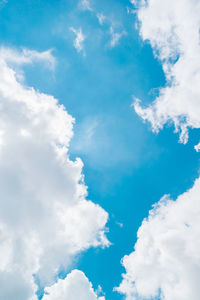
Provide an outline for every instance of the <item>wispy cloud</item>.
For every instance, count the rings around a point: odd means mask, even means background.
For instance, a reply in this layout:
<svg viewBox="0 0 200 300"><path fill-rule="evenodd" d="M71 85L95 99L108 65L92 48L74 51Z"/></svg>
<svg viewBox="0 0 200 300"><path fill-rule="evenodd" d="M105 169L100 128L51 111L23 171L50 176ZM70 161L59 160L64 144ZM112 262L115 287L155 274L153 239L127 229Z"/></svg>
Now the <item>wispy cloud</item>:
<svg viewBox="0 0 200 300"><path fill-rule="evenodd" d="M80 8L84 10L94 11L93 10L91 6L91 4L89 0L81 0L79 4Z"/></svg>
<svg viewBox="0 0 200 300"><path fill-rule="evenodd" d="M79 129L76 133L76 138L74 139L73 140L71 147L73 147L73 150L83 153L94 152L96 151L97 142L96 139L96 135L98 130L99 122L98 118L89 118L89 116L86 120L82 120L84 121L79 125ZM85 132L85 135L83 136L82 132Z"/></svg>
<svg viewBox="0 0 200 300"><path fill-rule="evenodd" d="M122 37L127 34L125 31L120 32L116 32L113 27L112 25L110 28L110 33L111 37L110 44L111 47L115 47L119 42Z"/></svg>
<svg viewBox="0 0 200 300"><path fill-rule="evenodd" d="M106 16L105 15L101 13L97 13L96 16L98 20L100 25L103 25L106 20Z"/></svg>
<svg viewBox="0 0 200 300"><path fill-rule="evenodd" d="M11 64L19 65L30 64L34 62L42 62L44 66L52 70L55 68L56 63L56 59L53 55L52 53L52 49L47 50L42 52L39 52L35 50L31 50L29 49L23 48L20 50L14 49L16 48L0 47L0 57L5 61L8 63L13 63Z"/></svg>
<svg viewBox="0 0 200 300"><path fill-rule="evenodd" d="M123 29L122 25L117 22L116 22L111 18L91 7L91 4L89 0L82 0L79 4L79 6L81 9L88 10L92 13L92 15L96 17L100 25L105 25L110 28L109 31L109 33L111 37L111 39L109 43L109 46L112 48L119 44L120 40L123 36L127 34L128 33L124 30ZM78 32L74 30L74 31L77 35Z"/></svg>
<svg viewBox="0 0 200 300"><path fill-rule="evenodd" d="M78 52L83 52L84 56L85 54L83 45L85 38L85 37L82 32L82 30L80 27L78 30L73 27L70 27L70 29L75 35L75 39L73 44L75 48L77 51Z"/></svg>

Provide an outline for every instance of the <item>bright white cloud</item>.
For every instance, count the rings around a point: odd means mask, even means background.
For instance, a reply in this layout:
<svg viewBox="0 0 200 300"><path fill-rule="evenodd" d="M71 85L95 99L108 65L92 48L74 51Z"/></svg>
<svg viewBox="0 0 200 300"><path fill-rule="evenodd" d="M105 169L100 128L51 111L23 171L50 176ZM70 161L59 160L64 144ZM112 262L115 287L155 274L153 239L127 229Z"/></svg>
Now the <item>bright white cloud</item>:
<svg viewBox="0 0 200 300"><path fill-rule="evenodd" d="M84 49L83 45L85 38L85 37L82 32L82 29L81 28L79 29L78 30L73 27L70 28L70 29L75 35L74 46L78 53L79 52L83 52L84 54Z"/></svg>
<svg viewBox="0 0 200 300"><path fill-rule="evenodd" d="M175 131L180 133L180 142L186 143L188 139L188 128L200 128L200 59L200 37L199 33L200 23L200 2L196 0L179 0L175 1L171 0L166 1L162 0L158 0L138 1L134 0L133 3L137 6L139 6L138 17L141 27L140 31L141 35L144 40L149 40L156 56L161 60L167 81L166 87L160 89L160 93L151 106L142 109L138 100L134 104L135 110L143 119L151 122L153 130L157 131L163 128L164 124L168 122L173 122L175 127Z"/></svg>
<svg viewBox="0 0 200 300"><path fill-rule="evenodd" d="M170 200L168 196L163 197L150 213L148 219L144 220L138 232L138 238L133 252L128 256L124 257L123 262L126 272L123 276L123 281L117 290L126 296L126 300L141 299L150 299L159 295L164 300L199 300L200 259L200 177L191 189L182 195L175 201ZM164 124L170 121L174 123L176 131L180 131L180 141L186 143L188 139L188 128L200 128L200 90L199 86L200 74L200 46L199 42L200 14L200 1L193 0L189 1L185 0L170 1L153 0L143 1L131 0L134 5L139 8L138 14L141 35L144 40L149 40L156 56L161 60L167 81L166 87L160 89L160 93L151 106L142 109L139 99L135 100L134 106L135 110L143 119L151 122L153 130L157 131L163 128ZM200 144L197 144L196 150L200 150Z"/></svg>
<svg viewBox="0 0 200 300"><path fill-rule="evenodd" d="M126 269L126 274L123 275L123 280L118 291L126 295L127 300L139 299L137 297L144 299L151 299L161 293L161 299L166 300L199 300L200 258L200 203L199 199L200 191L200 177L190 190L178 197L176 201L170 200L168 196L163 197L159 203L155 205L148 218L144 220L138 232L138 238L134 251L129 256L125 256L123 260L123 264Z"/></svg>
<svg viewBox="0 0 200 300"><path fill-rule="evenodd" d="M63 280L58 280L58 282L52 286L48 288L44 291L48 294L43 297L43 300L74 300L78 299L85 300L105 300L105 299L104 295L99 297L95 291L93 290L92 285L87 278L84 273L78 270L74 270Z"/></svg>
<svg viewBox="0 0 200 300"><path fill-rule="evenodd" d="M43 286L48 286L54 283L60 268L67 270L75 256L89 247L108 246L109 243L105 235L105 227L108 217L107 213L97 205L86 200L87 192L82 172L83 162L78 158L74 161L69 160L68 148L73 132L73 124L74 120L58 102L54 97L40 93L32 88L26 88L16 80L17 73L7 66L7 62L10 53L0 56L0 112L1 116L0 123L0 258L0 299L33 300L37 299L35 295L36 288L33 278L33 273L38 278Z"/></svg>

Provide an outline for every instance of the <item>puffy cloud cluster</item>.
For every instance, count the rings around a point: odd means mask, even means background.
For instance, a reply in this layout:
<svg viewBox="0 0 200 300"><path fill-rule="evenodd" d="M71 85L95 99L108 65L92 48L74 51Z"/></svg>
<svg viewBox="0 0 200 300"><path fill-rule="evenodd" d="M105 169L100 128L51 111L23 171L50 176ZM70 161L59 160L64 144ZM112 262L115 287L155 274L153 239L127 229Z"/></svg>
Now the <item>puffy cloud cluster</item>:
<svg viewBox="0 0 200 300"><path fill-rule="evenodd" d="M138 299L139 296L143 299L152 299L160 294L161 299L168 300L199 300L200 258L200 203L199 199L200 191L200 179L198 179L190 190L179 196L176 201L170 200L168 196L163 197L154 207L150 213L148 219L144 220L138 232L138 237L134 252L123 258L123 264L126 269L126 274L123 274L123 280L118 291L126 295L127 300Z"/></svg>
<svg viewBox="0 0 200 300"><path fill-rule="evenodd" d="M117 289L120 293L125 294L127 300L139 299L151 299L158 296L164 300L199 300L200 259L200 177L191 189L183 194L175 201L170 200L168 196L164 196L159 203L155 205L148 218L144 220L138 232L138 238L133 252L129 255L124 257L122 262L126 270L121 284ZM134 105L135 111L145 120L151 122L154 131L159 131L168 122L174 122L176 132L180 132L180 142L186 143L188 139L188 128L200 128L200 36L199 32L200 24L200 2L196 0L179 0L175 1L153 0L146 0L140 1L132 0L133 5L138 9L138 17L140 25L140 33L143 39L150 42L155 54L161 61L167 82L166 86L160 89L159 95L151 105L145 108L141 107L140 100L136 99ZM194 147L198 151L200 147L200 143Z"/></svg>
<svg viewBox="0 0 200 300"><path fill-rule="evenodd" d="M171 0L166 1L162 0L154 0L142 1L132 0L133 4L139 8L138 13L138 17L140 24L140 33L143 39L149 41L153 49L155 54L161 61L166 77L167 83L165 87L160 89L159 95L151 105L145 108L141 107L139 100L136 100L134 104L135 110L143 119L151 122L153 130L157 131L163 128L164 124L168 122L173 122L175 127L175 131L180 133L180 142L186 143L188 139L188 128L200 128L200 88L199 84L200 80L200 36L199 32L200 24L200 2L197 0L179 0L175 1ZM200 147L198 145L194 148L198 151Z"/></svg>
<svg viewBox="0 0 200 300"><path fill-rule="evenodd" d="M67 270L75 255L91 247L102 246L108 246L109 243L105 235L105 227L108 217L107 213L100 207L92 202L86 200L87 192L82 172L83 162L79 159L71 161L68 154L68 146L73 133L73 124L74 120L58 102L54 97L40 93L32 88L26 88L16 80L17 73L6 63L11 52L4 49L0 58L0 176L0 287L0 299L32 300L37 298L35 294L37 288L34 282L35 276L42 286L51 286L55 281L60 268ZM33 52L26 52L26 60L32 61ZM34 57L41 57L41 54L34 53ZM18 51L14 57L19 57Z"/></svg>
<svg viewBox="0 0 200 300"><path fill-rule="evenodd" d="M88 280L84 274L84 273L78 270L74 270L63 280L59 279L57 283L52 286L48 288L46 288L46 294L43 298L43 300L73 300L77 299L86 300L105 300L105 297L103 296L98 297L97 293L93 290L92 285Z"/></svg>

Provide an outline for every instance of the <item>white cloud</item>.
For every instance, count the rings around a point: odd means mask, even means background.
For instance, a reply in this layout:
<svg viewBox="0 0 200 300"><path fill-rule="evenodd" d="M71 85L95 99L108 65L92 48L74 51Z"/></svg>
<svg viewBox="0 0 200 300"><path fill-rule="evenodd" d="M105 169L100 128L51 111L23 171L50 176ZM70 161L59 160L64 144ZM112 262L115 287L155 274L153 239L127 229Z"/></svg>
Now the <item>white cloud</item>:
<svg viewBox="0 0 200 300"><path fill-rule="evenodd" d="M126 35L126 32L125 31L119 32L115 32L113 28L113 26L111 26L110 29L111 40L110 41L110 45L112 48L116 46L119 42L122 37L122 36Z"/></svg>
<svg viewBox="0 0 200 300"><path fill-rule="evenodd" d="M87 278L84 273L78 270L74 270L63 280L58 280L58 282L45 290L47 294L43 298L43 300L74 300L78 299L85 300L105 300L105 297L101 296L99 297L95 291L93 290L92 285Z"/></svg>
<svg viewBox="0 0 200 300"><path fill-rule="evenodd" d="M123 276L123 281L117 290L126 296L126 300L131 300L140 298L147 299L158 296L164 300L199 300L200 259L200 177L191 189L183 194L175 201L170 200L168 196L163 197L150 213L148 219L144 220L138 232L135 250L129 255L124 257L123 262L126 272ZM176 132L180 131L180 141L186 143L188 139L188 128L200 128L200 90L199 86L200 74L200 46L199 42L200 14L200 1L193 0L189 1L185 0L169 1L154 0L142 1L132 0L133 5L139 7L138 14L141 35L144 40L149 40L156 56L161 60L167 81L166 87L160 89L160 94L148 108L141 108L140 100L136 99L134 103L135 110L143 119L151 122L154 132L162 129L165 123L174 122ZM199 151L200 143L195 148Z"/></svg>
<svg viewBox="0 0 200 300"><path fill-rule="evenodd" d="M56 60L54 56L52 55L52 51L51 49L46 51L40 52L37 51L24 48L20 51L16 49L12 48L4 47L0 47L0 56L5 62L14 64L15 65L21 65L28 64L36 62L40 62L48 68L52 70L55 68Z"/></svg>
<svg viewBox="0 0 200 300"><path fill-rule="evenodd" d="M173 122L175 127L175 131L180 133L180 142L186 143L188 139L188 128L200 128L200 59L200 45L199 41L200 37L199 33L200 23L200 2L196 0L181 0L173 1L149 0L147 1L134 1L134 4L140 7L138 11L138 17L141 27L140 31L141 35L144 40L149 40L156 56L161 60L167 81L166 87L160 89L160 93L151 106L146 108L142 108L137 100L134 105L135 110L143 119L151 122L154 131L158 131L163 128L164 124L168 122Z"/></svg>
<svg viewBox="0 0 200 300"><path fill-rule="evenodd" d="M40 281L41 285L48 286L53 284L61 267L67 270L73 259L76 255L90 247L106 246L110 245L105 235L105 227L108 217L107 213L97 205L86 200L87 192L82 171L83 164L81 160L71 161L68 155L68 147L73 134L73 124L74 120L58 102L55 98L38 92L31 88L26 88L16 80L17 73L7 65L6 61L10 57L10 53L0 56L0 112L1 116L0 123L0 258L0 299L33 300L38 299L35 295L36 287L33 278L33 273Z"/></svg>
<svg viewBox="0 0 200 300"><path fill-rule="evenodd" d="M163 197L150 213L148 219L144 220L137 234L138 239L135 246L135 250L129 256L125 256L123 260L123 264L126 269L126 274L123 275L123 280L118 291L126 295L127 300L139 299L137 297L144 299L151 299L161 293L161 299L166 300L199 300L200 258L200 203L199 199L200 191L200 177L191 189L183 194L175 201L169 200L168 196Z"/></svg>
<svg viewBox="0 0 200 300"><path fill-rule="evenodd" d="M81 50L84 54L84 50L83 43L85 39L85 37L82 32L82 29L81 28L78 30L73 27L70 28L70 29L75 35L74 46L77 51L77 52L81 52Z"/></svg>
<svg viewBox="0 0 200 300"><path fill-rule="evenodd" d="M96 11L93 7L92 9L91 2L90 0L81 0L79 3L79 8L86 11L90 11L98 20L100 25L104 25L103 24L106 19L106 17L101 13L96 12Z"/></svg>
<svg viewBox="0 0 200 300"><path fill-rule="evenodd" d="M112 48L116 46L119 42L122 37L128 33L124 30L119 31L119 26L121 29L122 25L118 22L114 21L112 17L105 16L102 12L99 12L92 8L91 9L91 4L89 0L81 0L83 1L79 2L79 6L81 9L90 11L97 19L98 21L101 26L107 24L108 27L109 25L109 30L108 32L111 37L111 39L108 45ZM79 52L83 51L83 47L82 43L84 42L85 38L83 34L81 29L77 30L75 28L71 27L70 29L76 34L76 38L74 42L74 46L77 50Z"/></svg>
<svg viewBox="0 0 200 300"><path fill-rule="evenodd" d="M81 0L80 3L80 5L81 9L86 10L92 11L93 10L91 6L91 4L89 0Z"/></svg>
<svg viewBox="0 0 200 300"><path fill-rule="evenodd" d="M96 16L98 20L100 25L103 25L106 20L107 19L105 15L101 13L97 13Z"/></svg>

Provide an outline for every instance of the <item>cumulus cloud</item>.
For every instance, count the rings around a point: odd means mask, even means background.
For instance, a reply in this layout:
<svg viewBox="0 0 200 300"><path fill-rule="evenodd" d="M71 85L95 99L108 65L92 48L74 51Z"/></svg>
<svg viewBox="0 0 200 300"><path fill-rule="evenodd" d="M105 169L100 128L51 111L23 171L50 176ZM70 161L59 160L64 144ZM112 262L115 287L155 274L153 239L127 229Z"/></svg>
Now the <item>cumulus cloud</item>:
<svg viewBox="0 0 200 300"><path fill-rule="evenodd" d="M84 54L84 49L83 45L85 38L85 37L82 32L82 30L80 27L78 30L73 27L70 28L70 29L75 35L74 46L78 53L79 52L83 52Z"/></svg>
<svg viewBox="0 0 200 300"><path fill-rule="evenodd" d="M137 99L134 104L135 110L144 120L151 122L153 130L158 131L163 128L164 124L169 122L173 122L175 127L175 131L180 133L180 142L185 143L188 141L188 128L200 128L200 89L199 85L200 79L200 37L199 33L200 23L200 2L196 0L179 0L175 1L171 0L167 1L157 0L139 1L135 0L131 2L138 8L138 17L140 25L140 33L143 39L149 41L154 51L155 56L159 58L162 63L163 69L165 73L167 82L166 86L160 89L159 95L150 106L143 108ZM199 150L198 145L195 150Z"/></svg>
<svg viewBox="0 0 200 300"><path fill-rule="evenodd" d="M26 88L16 80L17 73L6 62L11 59L9 51L7 55L4 48L4 55L0 56L0 180L0 287L0 299L37 300L35 293L37 288L34 282L34 277L40 282L41 286L49 286L54 283L61 268L67 271L73 259L76 255L90 247L105 246L110 245L105 234L108 215L102 208L90 201L86 200L87 192L82 172L83 162L78 158L74 161L69 160L68 147L73 134L73 126L74 120L54 97L40 93L32 88Z"/></svg>
<svg viewBox="0 0 200 300"><path fill-rule="evenodd" d="M183 194L175 201L170 200L169 196L165 196L155 205L148 218L144 220L137 234L137 240L134 251L130 255L123 258L123 264L127 272L123 276L123 280L120 286L117 290L126 295L127 300L138 299L139 296L143 299L150 299L159 295L164 300L199 300L200 258L200 203L199 199L200 191L200 178L198 178L191 189Z"/></svg>
<svg viewBox="0 0 200 300"><path fill-rule="evenodd" d="M148 218L144 220L138 232L137 239L134 250L130 255L124 257L122 262L126 270L121 284L116 290L125 295L127 300L138 299L151 299L158 296L164 300L199 300L200 259L200 177L191 189L178 197L176 201L170 200L169 196L165 196L155 205ZM175 131L180 133L180 142L184 143L188 142L188 128L200 128L200 90L199 86L200 76L200 37L199 33L200 23L200 2L195 0L188 1L184 0L171 1L151 0L144 1L132 0L132 4L138 9L138 16L140 27L140 33L143 39L150 42L155 54L161 61L166 77L166 86L160 89L159 95L150 106L143 108L139 99L135 100L134 105L135 111L145 120L151 122L154 131L159 131L167 122L174 122ZM194 147L199 152L200 143Z"/></svg>
<svg viewBox="0 0 200 300"><path fill-rule="evenodd" d="M99 297L95 291L93 290L92 285L87 278L83 272L78 270L74 270L63 280L59 279L57 283L50 287L45 290L46 294L43 298L43 300L73 300L77 299L86 300L105 300L105 299L104 295Z"/></svg>

